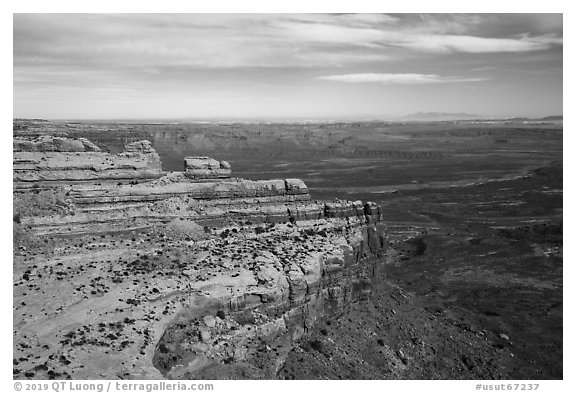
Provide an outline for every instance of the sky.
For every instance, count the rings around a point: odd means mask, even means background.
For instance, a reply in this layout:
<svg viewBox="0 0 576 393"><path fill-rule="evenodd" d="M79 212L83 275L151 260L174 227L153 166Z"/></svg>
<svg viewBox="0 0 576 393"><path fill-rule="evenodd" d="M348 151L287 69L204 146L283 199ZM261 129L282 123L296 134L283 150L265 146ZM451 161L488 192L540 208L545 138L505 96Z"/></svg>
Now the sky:
<svg viewBox="0 0 576 393"><path fill-rule="evenodd" d="M53 119L256 119L268 120L361 119L392 119L416 112L463 112L486 117L562 115L563 23L561 14L13 14L13 116Z"/></svg>

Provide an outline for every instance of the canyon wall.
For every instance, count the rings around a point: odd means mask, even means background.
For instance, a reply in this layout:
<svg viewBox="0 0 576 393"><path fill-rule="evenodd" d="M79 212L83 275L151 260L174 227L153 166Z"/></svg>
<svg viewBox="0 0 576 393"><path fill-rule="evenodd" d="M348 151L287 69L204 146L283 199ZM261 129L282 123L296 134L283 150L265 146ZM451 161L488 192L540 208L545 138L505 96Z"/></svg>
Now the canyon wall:
<svg viewBox="0 0 576 393"><path fill-rule="evenodd" d="M184 172L163 172L159 157L149 141L131 141L122 152L111 154L84 137L70 138L60 135L34 135L15 129L14 150L14 377L34 379L91 378L273 378L295 341L301 340L317 321L327 315L338 315L352 302L369 294L370 280L381 265L387 244L379 206L369 203L342 201L324 202L312 201L305 183L298 179L252 181L232 177L231 165L206 157L191 157L183 163Z"/></svg>

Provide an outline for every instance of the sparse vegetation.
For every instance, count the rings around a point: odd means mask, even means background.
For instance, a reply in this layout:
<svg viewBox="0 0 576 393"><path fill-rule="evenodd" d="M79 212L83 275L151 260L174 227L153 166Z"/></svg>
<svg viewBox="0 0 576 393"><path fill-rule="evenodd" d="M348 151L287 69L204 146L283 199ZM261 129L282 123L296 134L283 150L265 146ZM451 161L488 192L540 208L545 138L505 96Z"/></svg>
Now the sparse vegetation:
<svg viewBox="0 0 576 393"><path fill-rule="evenodd" d="M166 227L165 235L172 239L189 239L193 241L197 241L206 239L210 237L210 232L206 232L205 227L201 226L194 221L187 219L179 219L179 218L171 221Z"/></svg>
<svg viewBox="0 0 576 393"><path fill-rule="evenodd" d="M40 190L36 189L35 191L22 193L14 198L13 207L14 222L21 222L24 217L39 217L48 216L56 214L74 214L75 209L70 200L62 189L54 190Z"/></svg>

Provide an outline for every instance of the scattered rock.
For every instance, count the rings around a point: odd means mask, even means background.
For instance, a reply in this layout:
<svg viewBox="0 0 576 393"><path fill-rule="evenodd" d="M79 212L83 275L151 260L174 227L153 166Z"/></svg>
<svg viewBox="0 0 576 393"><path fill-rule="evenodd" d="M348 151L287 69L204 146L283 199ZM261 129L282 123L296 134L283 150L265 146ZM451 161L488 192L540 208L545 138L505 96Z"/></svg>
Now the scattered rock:
<svg viewBox="0 0 576 393"><path fill-rule="evenodd" d="M214 317L210 315L206 315L208 316L204 316L203 319L204 324L208 327L213 327L216 325L216 321Z"/></svg>
<svg viewBox="0 0 576 393"><path fill-rule="evenodd" d="M472 370L475 366L475 364L473 360L469 357L465 355L463 355L462 358L461 358L466 367L470 370Z"/></svg>
<svg viewBox="0 0 576 393"><path fill-rule="evenodd" d="M204 342L206 343L210 341L211 337L211 334L209 329L205 327L200 327L199 331L200 339Z"/></svg>
<svg viewBox="0 0 576 393"><path fill-rule="evenodd" d="M408 359L405 354L402 350L403 349L398 349L397 351L397 355L405 366L406 365L408 364Z"/></svg>

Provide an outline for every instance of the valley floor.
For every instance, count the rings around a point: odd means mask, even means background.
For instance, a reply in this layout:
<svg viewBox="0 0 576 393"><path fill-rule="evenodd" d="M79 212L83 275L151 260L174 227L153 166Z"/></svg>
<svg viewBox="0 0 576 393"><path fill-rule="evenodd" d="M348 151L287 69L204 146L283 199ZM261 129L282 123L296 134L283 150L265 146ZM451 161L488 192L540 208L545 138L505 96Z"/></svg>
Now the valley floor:
<svg viewBox="0 0 576 393"><path fill-rule="evenodd" d="M562 379L563 314L562 201L562 168L559 164L537 170L525 178L460 188L405 191L388 195L386 217L393 244L388 254L389 261L375 281L371 298L353 304L342 316L320 323L309 338L293 349L278 376L287 379Z"/></svg>

